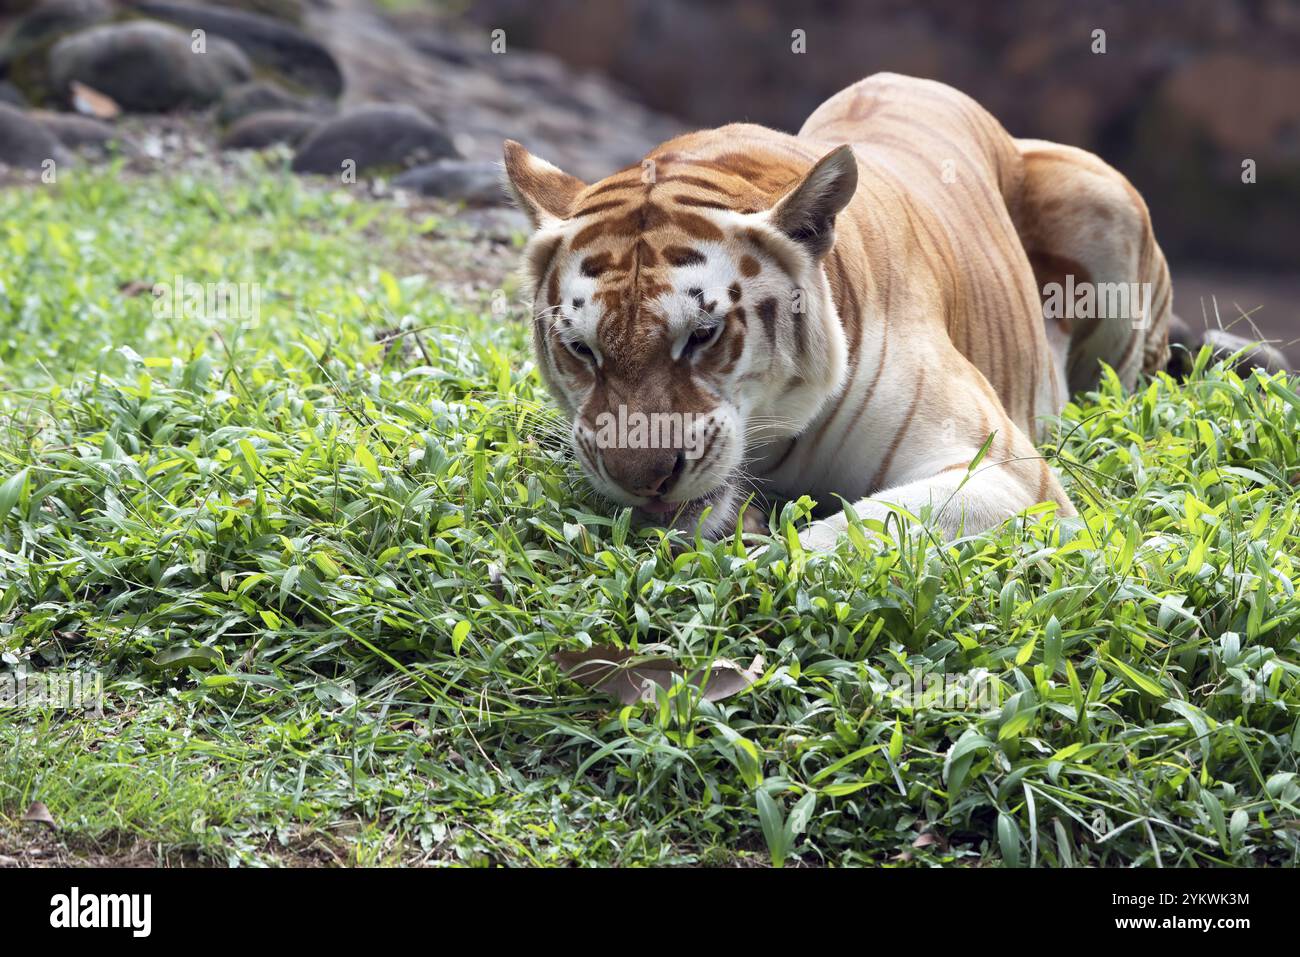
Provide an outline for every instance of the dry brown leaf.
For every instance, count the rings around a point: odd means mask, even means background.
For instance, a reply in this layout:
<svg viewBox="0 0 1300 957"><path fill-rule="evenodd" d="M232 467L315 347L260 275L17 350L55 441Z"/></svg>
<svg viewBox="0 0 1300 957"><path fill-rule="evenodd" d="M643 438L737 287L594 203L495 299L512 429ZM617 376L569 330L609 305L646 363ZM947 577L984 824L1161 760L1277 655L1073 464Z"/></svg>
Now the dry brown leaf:
<svg viewBox="0 0 1300 957"><path fill-rule="evenodd" d="M55 821L52 815L44 803L40 801L34 801L23 816L23 821L45 824L52 828L56 827Z"/></svg>
<svg viewBox="0 0 1300 957"><path fill-rule="evenodd" d="M117 103L110 97L86 85L73 81L71 85L71 99L74 109L81 114L106 120L113 119L120 115L121 109Z"/></svg>
<svg viewBox="0 0 1300 957"><path fill-rule="evenodd" d="M551 655L566 675L581 684L609 694L625 705L641 701L654 701L655 687L670 688L675 677L680 677L697 688L703 687L702 697L709 701L719 701L745 690L761 677L765 666L763 656L756 656L747 669L743 669L736 663L726 659L717 659L707 671L700 669L689 671L671 659L663 657L645 657L630 650L606 646L595 646L582 652L562 651Z"/></svg>
<svg viewBox="0 0 1300 957"><path fill-rule="evenodd" d="M948 849L948 843L943 834L928 828L920 832L912 844L912 848L922 848L933 845L942 850Z"/></svg>
<svg viewBox="0 0 1300 957"><path fill-rule="evenodd" d="M119 285L119 292L126 297L133 298L153 289L153 284L138 280L130 280Z"/></svg>

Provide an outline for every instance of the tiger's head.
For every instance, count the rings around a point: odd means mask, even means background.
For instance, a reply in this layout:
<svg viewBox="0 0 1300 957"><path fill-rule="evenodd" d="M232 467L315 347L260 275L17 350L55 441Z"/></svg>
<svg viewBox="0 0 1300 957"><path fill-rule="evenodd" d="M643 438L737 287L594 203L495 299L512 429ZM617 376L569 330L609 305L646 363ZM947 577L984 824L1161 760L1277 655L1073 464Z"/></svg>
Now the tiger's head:
<svg viewBox="0 0 1300 957"><path fill-rule="evenodd" d="M761 162L739 152L698 160L665 144L643 163L588 186L510 141L505 145L505 168L511 189L536 228L524 254L527 287L533 292L533 335L536 358L546 384L570 420L575 454L598 493L662 522L692 530L709 509L702 531L715 537L732 530L739 507L752 488L746 467L752 449L800 433L843 384L847 346L821 262L833 246L833 220L851 199L857 184L857 164L849 146L837 148L810 167L785 160Z"/></svg>

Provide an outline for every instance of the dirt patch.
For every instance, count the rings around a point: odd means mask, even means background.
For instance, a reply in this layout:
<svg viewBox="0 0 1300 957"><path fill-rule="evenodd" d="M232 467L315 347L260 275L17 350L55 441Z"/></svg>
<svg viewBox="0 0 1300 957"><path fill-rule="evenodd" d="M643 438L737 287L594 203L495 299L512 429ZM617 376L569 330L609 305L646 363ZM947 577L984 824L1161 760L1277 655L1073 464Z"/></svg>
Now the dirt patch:
<svg viewBox="0 0 1300 957"><path fill-rule="evenodd" d="M192 866L197 862L179 854L169 859L160 860L154 848L137 839L119 835L98 843L64 837L44 824L4 821L0 825L0 868L39 867L84 867L91 868L120 867L143 868L166 864L172 866Z"/></svg>

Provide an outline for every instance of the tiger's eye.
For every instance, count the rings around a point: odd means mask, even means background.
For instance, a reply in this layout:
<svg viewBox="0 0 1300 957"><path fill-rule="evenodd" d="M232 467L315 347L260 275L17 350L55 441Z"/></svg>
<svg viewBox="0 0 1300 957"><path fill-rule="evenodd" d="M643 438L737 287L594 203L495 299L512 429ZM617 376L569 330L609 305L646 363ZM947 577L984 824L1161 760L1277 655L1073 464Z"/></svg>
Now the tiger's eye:
<svg viewBox="0 0 1300 957"><path fill-rule="evenodd" d="M722 323L715 323L708 325L700 326L694 331L688 340L684 351L688 353L705 348L717 338L722 328Z"/></svg>
<svg viewBox="0 0 1300 957"><path fill-rule="evenodd" d="M592 349L583 342L566 340L565 344L569 351L577 357L586 361L595 363L595 355Z"/></svg>

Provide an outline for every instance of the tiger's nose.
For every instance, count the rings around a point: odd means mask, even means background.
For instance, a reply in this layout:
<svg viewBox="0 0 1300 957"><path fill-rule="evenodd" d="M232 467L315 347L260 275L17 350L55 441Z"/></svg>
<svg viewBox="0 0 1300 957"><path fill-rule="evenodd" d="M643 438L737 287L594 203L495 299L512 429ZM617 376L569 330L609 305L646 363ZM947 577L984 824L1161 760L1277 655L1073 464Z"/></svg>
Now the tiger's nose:
<svg viewBox="0 0 1300 957"><path fill-rule="evenodd" d="M641 496L654 497L667 494L681 473L685 463L684 451L673 449L621 449L605 451L605 466L611 478L619 485L632 494Z"/></svg>
<svg viewBox="0 0 1300 957"><path fill-rule="evenodd" d="M672 487L683 468L685 457L683 451L676 451L672 458L671 464L666 471L661 470L661 474L653 476L641 488L632 490L637 494L653 497L665 495Z"/></svg>

